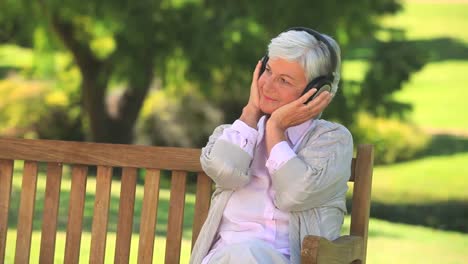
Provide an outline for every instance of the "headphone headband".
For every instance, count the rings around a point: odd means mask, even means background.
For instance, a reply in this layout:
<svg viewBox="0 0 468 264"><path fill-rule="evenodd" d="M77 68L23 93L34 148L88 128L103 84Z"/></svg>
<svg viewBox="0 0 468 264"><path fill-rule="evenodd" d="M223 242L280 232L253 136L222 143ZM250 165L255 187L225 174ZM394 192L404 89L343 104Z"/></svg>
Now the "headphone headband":
<svg viewBox="0 0 468 264"><path fill-rule="evenodd" d="M328 50L329 50L332 69L332 71L330 74L333 78L333 73L336 69L337 63L337 55L333 47L332 46L324 36L320 33L312 29L304 27L292 27L285 31L291 31L289 30L298 31L302 31L306 32L317 39L318 41L323 43L327 46Z"/></svg>

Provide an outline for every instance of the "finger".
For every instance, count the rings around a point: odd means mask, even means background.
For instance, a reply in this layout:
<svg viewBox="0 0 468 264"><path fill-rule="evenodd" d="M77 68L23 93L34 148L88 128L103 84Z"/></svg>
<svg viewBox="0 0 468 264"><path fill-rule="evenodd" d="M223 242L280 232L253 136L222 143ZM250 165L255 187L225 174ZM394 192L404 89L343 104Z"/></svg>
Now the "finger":
<svg viewBox="0 0 468 264"><path fill-rule="evenodd" d="M331 100L329 95L324 96L320 95L318 95L320 96L313 100L314 101L313 103L309 103L310 111L311 112L317 112L317 113L321 112L327 107ZM326 93L328 94L328 92L323 92Z"/></svg>
<svg viewBox="0 0 468 264"><path fill-rule="evenodd" d="M299 98L299 103L303 104L306 103L309 98L313 96L317 91L317 89L316 88L312 88Z"/></svg>
<svg viewBox="0 0 468 264"><path fill-rule="evenodd" d="M320 103L323 101L329 101L330 93L327 91L325 91L319 94L319 95L309 102L306 104L309 105L311 107Z"/></svg>

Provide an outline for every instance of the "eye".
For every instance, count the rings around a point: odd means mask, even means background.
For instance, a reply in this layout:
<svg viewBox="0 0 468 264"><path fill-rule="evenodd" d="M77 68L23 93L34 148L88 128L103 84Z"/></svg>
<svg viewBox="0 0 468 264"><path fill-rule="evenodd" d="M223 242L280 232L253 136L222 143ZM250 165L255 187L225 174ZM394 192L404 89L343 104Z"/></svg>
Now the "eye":
<svg viewBox="0 0 468 264"><path fill-rule="evenodd" d="M291 85L290 81L289 83L285 78L280 78L280 83L286 85Z"/></svg>
<svg viewBox="0 0 468 264"><path fill-rule="evenodd" d="M269 66L268 65L265 69L265 73L266 72L269 74L271 74L271 70Z"/></svg>

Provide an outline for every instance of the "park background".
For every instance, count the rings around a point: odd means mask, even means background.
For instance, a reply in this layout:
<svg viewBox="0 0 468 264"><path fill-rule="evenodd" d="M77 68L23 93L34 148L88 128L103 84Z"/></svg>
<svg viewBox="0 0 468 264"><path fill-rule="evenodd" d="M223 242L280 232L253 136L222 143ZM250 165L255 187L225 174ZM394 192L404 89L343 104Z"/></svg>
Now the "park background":
<svg viewBox="0 0 468 264"><path fill-rule="evenodd" d="M468 97L468 0L438 0L314 1L251 1L228 2L220 1L99 1L39 1L36 5L25 1L5 0L0 8L0 136L172 146L202 147L215 125L235 119L247 98L252 69L259 58L264 54L268 40L289 26L302 24L333 35L343 47L343 81L338 95L323 117L348 125L357 143L375 144L375 163L367 263L465 263L468 258L468 122L466 104ZM7 242L6 263L13 263L21 179L21 175L15 172ZM158 215L154 260L159 263L163 261L164 227L167 222L168 180L160 194L161 206ZM38 261L45 178L42 172L38 181L31 263ZM56 249L56 262L63 262L68 197L66 193L60 197L59 222ZM80 262L88 261L93 199L87 196ZM184 225L183 264L188 261L194 196L188 193ZM136 197L134 236L132 240L131 260L135 262L144 175L141 175ZM106 262L113 261L117 208L111 206ZM118 204L119 180L114 179L111 204ZM94 192L94 177L89 177L87 192ZM70 188L70 179L64 174L62 189Z"/></svg>

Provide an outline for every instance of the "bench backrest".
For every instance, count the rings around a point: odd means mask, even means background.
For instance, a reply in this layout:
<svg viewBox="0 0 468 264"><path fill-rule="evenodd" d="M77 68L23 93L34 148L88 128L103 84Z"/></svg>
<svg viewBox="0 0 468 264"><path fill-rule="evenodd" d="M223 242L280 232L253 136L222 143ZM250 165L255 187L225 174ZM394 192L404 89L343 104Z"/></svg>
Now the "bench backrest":
<svg viewBox="0 0 468 264"><path fill-rule="evenodd" d="M65 165L71 165L71 186L69 190L69 200L65 242L64 263L79 263L87 183L89 166L97 166L89 259L89 263L104 263L111 199L111 188L113 168L122 168L115 243L114 263L128 263L134 224L135 192L137 184L138 169L145 169L144 192L141 207L138 244L138 263L152 263L153 259L161 171L171 171L171 182L167 221L165 252L165 263L180 263L187 175L194 172L197 176L192 235L192 247L208 212L213 183L202 170L199 162L200 150L196 149L75 142L0 138L0 264L4 263L6 250L7 240L8 222L11 200L13 172L19 170L14 165L16 161L23 161L21 192L17 220L16 241L15 263L29 263L34 219L38 171L41 166L46 166L46 183L44 197L39 263L54 263L59 205L63 167ZM364 237L366 243L370 201L370 190L372 166L367 160L372 154L372 146L359 146L357 156L353 161L351 181L356 180L353 197L351 228L351 235L358 235Z"/></svg>
<svg viewBox="0 0 468 264"><path fill-rule="evenodd" d="M202 171L199 163L200 149L148 147L144 146L69 142L61 141L13 139L0 138L0 263L4 263L8 225L8 217L12 188L12 177L14 169L14 161L24 160L20 202L17 221L15 263L29 263L38 171L39 163L45 162L47 166L47 177L44 198L42 227L40 247L40 263L53 263L57 228L57 219L63 164L72 164L72 176L69 202L64 259L64 263L75 263L79 261L87 178L89 165L97 165L94 211L92 219L91 240L89 263L104 263L109 214L112 171L114 167L122 167L121 185L116 235L114 263L128 263L134 215L137 168L146 168L139 234L138 255L138 263L152 263L161 171L168 170L172 171L169 213L167 220L167 236L165 250L165 263L179 263L187 176L188 172L198 173L192 237L194 242L208 211L211 191L211 181Z"/></svg>

